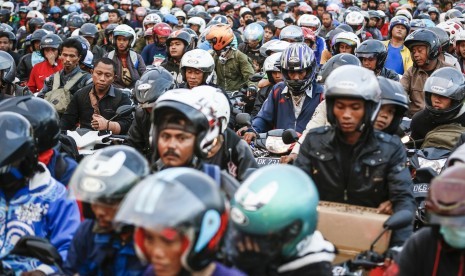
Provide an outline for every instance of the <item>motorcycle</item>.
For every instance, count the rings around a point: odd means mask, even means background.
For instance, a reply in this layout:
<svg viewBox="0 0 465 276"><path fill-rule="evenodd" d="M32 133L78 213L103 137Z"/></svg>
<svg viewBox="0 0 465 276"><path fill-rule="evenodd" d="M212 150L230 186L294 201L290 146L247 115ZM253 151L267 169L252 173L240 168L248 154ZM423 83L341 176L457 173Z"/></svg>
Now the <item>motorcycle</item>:
<svg viewBox="0 0 465 276"><path fill-rule="evenodd" d="M411 222L412 213L407 210L401 210L390 217L385 221L383 225L384 229L383 230L372 243L369 250L360 253L353 259L340 264L335 265L332 270L334 276L346 275L347 276L356 276L367 275L366 272L374 272L376 270L382 269L384 266L384 260L386 256L378 253L374 251L375 246L379 239L389 230L397 230L402 228L408 226Z"/></svg>

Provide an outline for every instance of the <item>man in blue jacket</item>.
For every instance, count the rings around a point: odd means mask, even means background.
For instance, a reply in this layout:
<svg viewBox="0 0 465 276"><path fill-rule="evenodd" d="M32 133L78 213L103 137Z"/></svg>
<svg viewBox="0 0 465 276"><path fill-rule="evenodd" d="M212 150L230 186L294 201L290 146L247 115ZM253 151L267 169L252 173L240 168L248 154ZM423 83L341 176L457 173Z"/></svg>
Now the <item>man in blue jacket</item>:
<svg viewBox="0 0 465 276"><path fill-rule="evenodd" d="M323 87L314 82L317 66L317 62L313 51L306 44L300 43L295 43L288 47L283 53L281 57L281 71L285 80L275 85L265 101L260 111L253 121L252 126L255 131L262 133L272 129L287 129L291 128L301 133L305 130L306 125L311 118L315 109L318 105L323 97ZM244 139L249 143L257 136L251 129L244 134Z"/></svg>

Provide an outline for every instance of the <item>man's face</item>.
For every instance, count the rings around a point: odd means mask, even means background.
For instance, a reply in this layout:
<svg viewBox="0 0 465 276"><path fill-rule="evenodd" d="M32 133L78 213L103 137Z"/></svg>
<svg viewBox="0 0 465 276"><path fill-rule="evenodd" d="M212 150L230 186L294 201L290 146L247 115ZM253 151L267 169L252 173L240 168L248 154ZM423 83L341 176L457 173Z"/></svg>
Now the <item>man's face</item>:
<svg viewBox="0 0 465 276"><path fill-rule="evenodd" d="M395 105L391 104L384 104L386 105L382 105L376 119L374 126L374 128L381 131L387 128L391 123L394 117L396 110Z"/></svg>
<svg viewBox="0 0 465 276"><path fill-rule="evenodd" d="M93 71L92 77L95 89L97 93L101 92L105 92L110 86L113 82L115 77L114 69L112 65L106 64L99 62L95 67Z"/></svg>
<svg viewBox="0 0 465 276"><path fill-rule="evenodd" d="M82 3L84 7L88 7L89 5L89 1L87 0L83 0Z"/></svg>
<svg viewBox="0 0 465 276"><path fill-rule="evenodd" d="M372 56L368 57L362 57L360 58L362 62L362 66L370 70L374 71L376 68L377 58L375 56Z"/></svg>
<svg viewBox="0 0 465 276"><path fill-rule="evenodd" d="M35 51L39 51L40 47L40 41L33 41L32 43L34 50Z"/></svg>
<svg viewBox="0 0 465 276"><path fill-rule="evenodd" d="M177 39L171 41L169 46L169 50L171 57L178 59L179 59L183 56L185 45L181 40Z"/></svg>
<svg viewBox="0 0 465 276"><path fill-rule="evenodd" d="M116 37L116 45L118 50L122 52L127 50L128 48L129 43L129 39L123 36L120 35Z"/></svg>
<svg viewBox="0 0 465 276"><path fill-rule="evenodd" d="M378 10L385 11L386 9L386 4L384 2L380 2L378 6Z"/></svg>
<svg viewBox="0 0 465 276"><path fill-rule="evenodd" d="M272 74L273 79L275 83L277 83L283 81L282 73L281 72L277 72L273 71Z"/></svg>
<svg viewBox="0 0 465 276"><path fill-rule="evenodd" d="M96 220L100 228L107 229L111 230L112 228L112 222L115 216L118 209L119 204L111 205L110 205L94 203L95 204L91 204L91 208L94 214L95 214Z"/></svg>
<svg viewBox="0 0 465 276"><path fill-rule="evenodd" d="M186 165L193 156L194 152L194 144L196 138L194 134L184 131L176 129L165 129L160 131L158 139L158 152L163 163L168 167L178 167Z"/></svg>
<svg viewBox="0 0 465 276"><path fill-rule="evenodd" d="M437 13L433 12L429 13L429 14L432 21L436 21L437 19Z"/></svg>
<svg viewBox="0 0 465 276"><path fill-rule="evenodd" d="M325 28L330 28L332 23L332 21L330 15L326 14L323 14L322 19L322 23Z"/></svg>
<svg viewBox="0 0 465 276"><path fill-rule="evenodd" d="M392 36L397 39L403 40L406 37L407 33L407 29L402 25L397 25L393 27L392 32Z"/></svg>
<svg viewBox="0 0 465 276"><path fill-rule="evenodd" d="M277 6L273 6L271 9L271 10L274 15L278 15L280 12L279 7Z"/></svg>
<svg viewBox="0 0 465 276"><path fill-rule="evenodd" d="M259 44L259 41L257 40L252 40L248 42L247 41L248 46L252 49L256 49Z"/></svg>
<svg viewBox="0 0 465 276"><path fill-rule="evenodd" d="M78 53L78 50L74 48L63 47L62 54L61 52L61 57L63 64L64 69L68 72L72 70L78 65L80 57Z"/></svg>
<svg viewBox="0 0 465 276"><path fill-rule="evenodd" d="M375 1L369 1L368 4L368 9L371 10L377 10L377 5Z"/></svg>
<svg viewBox="0 0 465 276"><path fill-rule="evenodd" d="M249 20L254 20L253 16L250 14L246 14L243 18L245 23L246 22Z"/></svg>
<svg viewBox="0 0 465 276"><path fill-rule="evenodd" d="M163 45L167 44L166 43L167 37L156 35L158 43L158 44Z"/></svg>
<svg viewBox="0 0 465 276"><path fill-rule="evenodd" d="M107 21L100 23L100 25L102 29L106 29L110 23L108 22L110 21Z"/></svg>
<svg viewBox="0 0 465 276"><path fill-rule="evenodd" d="M370 18L369 21L369 27L376 27L378 23L378 19L376 18Z"/></svg>
<svg viewBox="0 0 465 276"><path fill-rule="evenodd" d="M352 54L352 47L349 45L345 43L341 43L343 42L339 43L339 52L341 53L345 53Z"/></svg>
<svg viewBox="0 0 465 276"><path fill-rule="evenodd" d="M168 229L157 231L144 229L144 238L143 242L144 252L146 252L149 260L152 265L157 276L164 276L179 275L182 268L181 259L183 252L183 240L181 235L174 230Z"/></svg>
<svg viewBox="0 0 465 276"><path fill-rule="evenodd" d="M432 93L431 96L431 102L434 109L439 110L444 110L450 108L452 101L450 98L439 95Z"/></svg>
<svg viewBox="0 0 465 276"><path fill-rule="evenodd" d="M317 6L317 15L320 19L325 11L324 7L319 6L318 8Z"/></svg>
<svg viewBox="0 0 465 276"><path fill-rule="evenodd" d="M94 37L88 36L83 37L88 41L90 45L93 45L94 41Z"/></svg>
<svg viewBox="0 0 465 276"><path fill-rule="evenodd" d="M227 16L234 16L234 9L231 9L229 10L224 14Z"/></svg>
<svg viewBox="0 0 465 276"><path fill-rule="evenodd" d="M270 30L272 29L266 28L264 30L264 38L265 42L271 40L273 37L273 32Z"/></svg>
<svg viewBox="0 0 465 276"><path fill-rule="evenodd" d="M306 75L306 71L305 70L301 70L299 71L289 71L288 74L290 80L302 80L304 79Z"/></svg>
<svg viewBox="0 0 465 276"><path fill-rule="evenodd" d="M361 7L362 10L367 10L368 8L368 3L367 2L363 2L362 0Z"/></svg>
<svg viewBox="0 0 465 276"><path fill-rule="evenodd" d="M130 11L130 5L122 4L121 7L122 10L126 11Z"/></svg>
<svg viewBox="0 0 465 276"><path fill-rule="evenodd" d="M186 80L188 84L189 88L193 88L199 86L203 83L203 74L204 74L201 70L194 68L187 67L186 70Z"/></svg>
<svg viewBox="0 0 465 276"><path fill-rule="evenodd" d="M421 67L425 65L428 60L428 47L425 45L415 45L414 47L413 45L411 52L411 56L415 64L419 67Z"/></svg>
<svg viewBox="0 0 465 276"><path fill-rule="evenodd" d="M110 23L112 23L117 24L119 20L119 18L116 13L109 13L109 14L108 18Z"/></svg>
<svg viewBox="0 0 465 276"><path fill-rule="evenodd" d="M457 42L457 45L456 50L457 54L463 58L465 57L465 41L459 41L461 42Z"/></svg>
<svg viewBox="0 0 465 276"><path fill-rule="evenodd" d="M6 37L1 37L0 40L0 50L4 51L8 51L10 48L10 43L8 38Z"/></svg>
<svg viewBox="0 0 465 276"><path fill-rule="evenodd" d="M280 4L279 7L280 11L284 12L286 8L286 4L284 3Z"/></svg>
<svg viewBox="0 0 465 276"><path fill-rule="evenodd" d="M336 99L334 103L333 112L337 122L337 125L344 134L351 134L357 132L360 125L363 119L364 115L364 101L360 99Z"/></svg>

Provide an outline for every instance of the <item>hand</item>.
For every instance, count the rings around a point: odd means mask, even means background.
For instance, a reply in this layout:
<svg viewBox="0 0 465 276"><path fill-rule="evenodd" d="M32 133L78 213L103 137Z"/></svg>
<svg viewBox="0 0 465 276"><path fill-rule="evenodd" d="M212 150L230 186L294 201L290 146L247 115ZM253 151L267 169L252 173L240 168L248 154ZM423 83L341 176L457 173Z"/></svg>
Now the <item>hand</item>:
<svg viewBox="0 0 465 276"><path fill-rule="evenodd" d="M56 63L57 57L57 55L53 52L46 52L45 55L45 57L48 61L51 66L52 66Z"/></svg>
<svg viewBox="0 0 465 276"><path fill-rule="evenodd" d="M243 239L245 240L238 241L236 245L239 252L251 251L254 252L260 252L260 248L256 242L251 240L251 238L247 236Z"/></svg>
<svg viewBox="0 0 465 276"><path fill-rule="evenodd" d="M280 163L286 164L289 163L293 163L297 158L297 154L293 153L291 153L291 154L283 156L280 157Z"/></svg>
<svg viewBox="0 0 465 276"><path fill-rule="evenodd" d="M237 135L242 137L247 130L248 128L249 127L245 126L241 128L236 131L236 133Z"/></svg>
<svg viewBox="0 0 465 276"><path fill-rule="evenodd" d="M27 272L23 272L22 271L21 276L46 276L46 273L43 272L39 270L34 270L32 271Z"/></svg>
<svg viewBox="0 0 465 276"><path fill-rule="evenodd" d="M392 207L392 203L388 200L389 201L382 202L377 209L377 213L384 214L386 214L391 215L393 212Z"/></svg>
<svg viewBox="0 0 465 276"><path fill-rule="evenodd" d="M256 138L256 134L253 132L246 132L243 137L244 140L249 144Z"/></svg>
<svg viewBox="0 0 465 276"><path fill-rule="evenodd" d="M92 118L94 119L91 122L92 128L95 130L107 130L108 122L105 118L100 115L96 114L93 114Z"/></svg>

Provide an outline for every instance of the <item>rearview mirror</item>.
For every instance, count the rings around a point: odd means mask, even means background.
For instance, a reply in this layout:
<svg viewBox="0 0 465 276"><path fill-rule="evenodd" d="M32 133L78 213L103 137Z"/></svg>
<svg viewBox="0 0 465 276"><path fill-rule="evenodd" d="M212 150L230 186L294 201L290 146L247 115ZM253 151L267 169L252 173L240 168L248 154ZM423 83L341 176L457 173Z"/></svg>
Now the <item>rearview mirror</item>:
<svg viewBox="0 0 465 276"><path fill-rule="evenodd" d="M250 126L251 124L251 118L250 114L246 113L240 113L236 115L236 124L241 125L245 125Z"/></svg>
<svg viewBox="0 0 465 276"><path fill-rule="evenodd" d="M121 105L123 106L119 106L116 110L116 115L121 116L126 115L134 111L135 109L135 107L130 105Z"/></svg>
<svg viewBox="0 0 465 276"><path fill-rule="evenodd" d="M19 240L14 247L10 252L10 254L13 254L26 257L31 257L39 260L44 263L48 265L56 265L61 266L62 262L62 259L57 250L47 239L33 236L22 236Z"/></svg>
<svg viewBox="0 0 465 276"><path fill-rule="evenodd" d="M284 143L289 145L290 144L297 142L299 139L299 138L295 130L293 129L286 129L282 134L282 139Z"/></svg>

